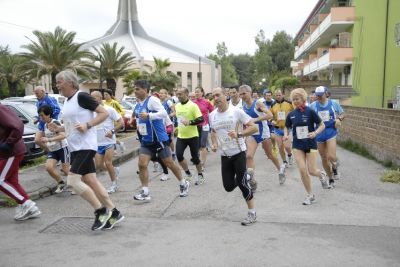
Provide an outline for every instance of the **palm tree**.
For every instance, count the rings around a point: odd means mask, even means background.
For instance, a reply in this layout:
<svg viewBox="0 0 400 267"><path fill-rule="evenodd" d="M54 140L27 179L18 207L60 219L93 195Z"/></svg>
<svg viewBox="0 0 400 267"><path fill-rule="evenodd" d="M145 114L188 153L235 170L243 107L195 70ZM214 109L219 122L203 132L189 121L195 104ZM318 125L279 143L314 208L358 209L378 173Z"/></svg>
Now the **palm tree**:
<svg viewBox="0 0 400 267"><path fill-rule="evenodd" d="M19 55L13 54L6 54L8 53L0 55L0 81L7 83L9 91L9 96L17 96L17 90L18 86L23 85L27 81L28 75L26 68L26 59Z"/></svg>
<svg viewBox="0 0 400 267"><path fill-rule="evenodd" d="M147 76L156 90L163 89L171 90L175 87L177 82L179 81L179 77L175 74L167 70L167 69L171 64L171 63L168 58L164 60L159 58L153 57L154 61L154 71L151 73L144 71L144 76Z"/></svg>
<svg viewBox="0 0 400 267"><path fill-rule="evenodd" d="M102 77L106 80L107 88L113 90L115 94L116 82L118 78L123 76L129 73L130 66L134 64L134 57L131 52L124 52L125 48L123 46L118 49L116 41L112 45L108 43L103 43L100 49L94 48L97 53L93 59L100 61L100 66L96 68L98 73L100 73L100 77Z"/></svg>
<svg viewBox="0 0 400 267"><path fill-rule="evenodd" d="M41 32L36 30L32 33L37 37L38 41L36 42L32 40L30 44L21 46L29 51L28 53L22 53L21 55L30 61L31 67L30 75L35 78L38 78L47 74L51 75L52 89L54 93L58 93L55 77L58 72L66 69L70 69L76 72L81 78L90 78L93 67L92 62L86 59L91 58L91 52L81 49L82 44L74 43L76 32L68 32L57 26L54 32Z"/></svg>

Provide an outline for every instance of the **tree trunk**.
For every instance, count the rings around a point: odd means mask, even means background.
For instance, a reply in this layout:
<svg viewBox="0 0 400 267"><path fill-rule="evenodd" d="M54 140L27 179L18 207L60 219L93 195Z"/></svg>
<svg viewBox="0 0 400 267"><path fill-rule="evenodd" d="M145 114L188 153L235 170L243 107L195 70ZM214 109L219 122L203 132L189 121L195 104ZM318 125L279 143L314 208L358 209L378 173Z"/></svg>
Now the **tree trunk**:
<svg viewBox="0 0 400 267"><path fill-rule="evenodd" d="M107 89L111 89L113 91L114 97L115 95L116 87L116 83L115 79L109 78L106 79Z"/></svg>
<svg viewBox="0 0 400 267"><path fill-rule="evenodd" d="M9 96L12 97L16 97L17 95L17 90L18 82L8 82L9 92Z"/></svg>
<svg viewBox="0 0 400 267"><path fill-rule="evenodd" d="M54 94L59 94L59 91L56 84L56 77L57 73L53 72L51 74L51 85L53 93Z"/></svg>

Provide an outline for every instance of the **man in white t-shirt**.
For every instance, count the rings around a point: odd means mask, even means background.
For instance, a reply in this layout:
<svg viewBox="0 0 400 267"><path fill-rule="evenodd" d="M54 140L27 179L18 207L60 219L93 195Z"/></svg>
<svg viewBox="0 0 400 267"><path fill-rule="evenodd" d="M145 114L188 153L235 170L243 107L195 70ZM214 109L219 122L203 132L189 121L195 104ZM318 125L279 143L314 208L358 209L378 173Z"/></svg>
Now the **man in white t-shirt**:
<svg viewBox="0 0 400 267"><path fill-rule="evenodd" d="M238 185L248 206L248 216L242 221L242 225L249 225L256 222L256 213L254 207L254 202L253 195L246 172L246 146L244 137L251 135L257 131L257 127L249 116L241 109L229 105L221 88L216 88L212 91L216 109L209 116L209 121L211 129L212 150L216 152L218 147L221 154L221 165L223 185L227 192L232 192ZM247 126L244 130L240 132L242 125Z"/></svg>
<svg viewBox="0 0 400 267"><path fill-rule="evenodd" d="M96 155L95 154L96 169L102 169L104 164L109 174L112 183L108 190L107 189L108 193L115 193L118 189L118 169L113 166L112 160L114 152L114 147L116 143L116 137L115 133L124 126L123 120L120 114L113 108L109 106L103 104L103 99L102 95L99 91L95 91L90 94L95 98L95 99L98 104L104 107L109 115L106 120L96 126L98 147ZM114 126L115 121L119 122Z"/></svg>

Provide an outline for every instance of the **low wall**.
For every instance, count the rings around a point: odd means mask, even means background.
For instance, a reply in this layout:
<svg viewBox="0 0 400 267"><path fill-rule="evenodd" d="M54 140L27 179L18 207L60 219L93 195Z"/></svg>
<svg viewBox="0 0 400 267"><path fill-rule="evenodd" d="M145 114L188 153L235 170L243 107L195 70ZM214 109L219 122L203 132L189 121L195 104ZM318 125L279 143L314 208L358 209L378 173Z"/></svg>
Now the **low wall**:
<svg viewBox="0 0 400 267"><path fill-rule="evenodd" d="M384 109L368 108L349 106L343 106L345 113L345 120L343 121L338 140L343 141L350 139L350 140L363 146L373 155L378 159L383 161L390 160L398 166L400 166L400 110Z"/></svg>

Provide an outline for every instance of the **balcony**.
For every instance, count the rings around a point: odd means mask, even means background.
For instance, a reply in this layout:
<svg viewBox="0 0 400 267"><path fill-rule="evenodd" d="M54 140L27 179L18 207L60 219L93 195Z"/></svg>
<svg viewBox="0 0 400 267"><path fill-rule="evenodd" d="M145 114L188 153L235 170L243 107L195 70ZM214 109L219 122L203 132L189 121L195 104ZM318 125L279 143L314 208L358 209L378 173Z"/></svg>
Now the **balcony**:
<svg viewBox="0 0 400 267"><path fill-rule="evenodd" d="M315 29L304 41L300 46L296 48L294 56L295 60L298 60L302 56L304 52L309 51L315 49L325 43L329 42L332 37L339 33L347 30L349 26L354 24L355 16L355 11L354 7L332 7L329 13Z"/></svg>
<svg viewBox="0 0 400 267"><path fill-rule="evenodd" d="M352 64L353 57L352 52L353 48L330 48L329 51L313 61L303 67L303 75L309 75L321 70L327 69L328 67L339 68L348 65Z"/></svg>

